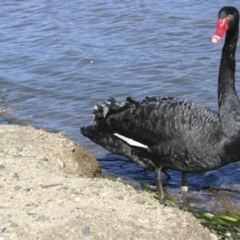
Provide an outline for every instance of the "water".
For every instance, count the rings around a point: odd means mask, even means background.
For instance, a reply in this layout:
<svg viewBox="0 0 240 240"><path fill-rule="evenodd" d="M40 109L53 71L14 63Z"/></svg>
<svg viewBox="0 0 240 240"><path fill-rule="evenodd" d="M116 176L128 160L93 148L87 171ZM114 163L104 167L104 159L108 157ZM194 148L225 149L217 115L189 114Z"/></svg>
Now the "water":
<svg viewBox="0 0 240 240"><path fill-rule="evenodd" d="M154 182L152 173L146 172L120 158L112 155L79 134L79 127L91 124L91 112L95 103L100 103L112 95L119 100L123 100L127 96L131 96L139 100L146 96L171 96L189 99L202 104L217 111L217 78L222 45L223 41L215 45L210 42L210 37L214 33L218 10L224 5L228 5L229 1L199 1L181 0L176 2L167 0L161 1L133 1L127 0L115 1L111 0L105 1L98 0L86 1L78 0L68 1L58 0L12 1L2 0L0 4L0 14L1 18L0 31L0 50L1 54L0 63L0 107L7 110L12 119L52 131L60 131L73 140L84 146L99 159L103 168L125 176L144 179L148 182ZM202 174L193 174L189 176L190 188L194 191L209 186L216 187L225 186L240 190L240 163L235 163L220 169ZM174 188L179 187L180 181L179 173L169 171L173 179L164 181ZM230 3L240 9L239 1L235 0ZM240 79L240 71L238 66L236 79ZM236 89L240 93L240 85L237 81ZM236 59L240 65L239 50ZM0 123L7 123L3 118ZM240 199L236 203L240 205Z"/></svg>

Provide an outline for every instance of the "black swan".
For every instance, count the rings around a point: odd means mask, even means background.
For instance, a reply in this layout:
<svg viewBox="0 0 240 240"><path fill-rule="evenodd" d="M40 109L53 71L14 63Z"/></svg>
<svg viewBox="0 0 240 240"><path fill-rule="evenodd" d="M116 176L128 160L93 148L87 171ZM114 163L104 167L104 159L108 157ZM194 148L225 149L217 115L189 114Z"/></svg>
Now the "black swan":
<svg viewBox="0 0 240 240"><path fill-rule="evenodd" d="M225 43L222 50L222 55L220 65L218 83L218 98L219 114L213 111L191 101L169 97L146 97L143 101L138 102L128 97L124 102L117 102L113 97L100 106L96 105L93 112L93 117L96 124L92 126L81 128L82 134L114 153L123 155L144 168L155 171L156 181L156 186L160 199L165 200L165 196L162 185L162 169L172 169L182 172L182 180L186 186L186 177L188 172L202 172L215 169L232 162L240 160L240 103L235 88L235 53L238 39L239 23L239 12L235 7L225 6L218 12L217 28L212 40L213 44L219 42L222 37L226 33Z"/></svg>

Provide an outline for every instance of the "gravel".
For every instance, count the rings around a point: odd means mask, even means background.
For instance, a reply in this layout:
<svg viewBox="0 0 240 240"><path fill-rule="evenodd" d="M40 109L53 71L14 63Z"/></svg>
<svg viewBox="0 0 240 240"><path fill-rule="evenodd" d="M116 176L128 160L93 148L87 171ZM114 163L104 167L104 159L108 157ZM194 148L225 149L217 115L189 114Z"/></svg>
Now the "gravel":
<svg viewBox="0 0 240 240"><path fill-rule="evenodd" d="M194 218L191 214L172 207L163 206L149 193L142 191L137 191L130 186L121 182L102 178L98 162L85 150L60 134L50 133L43 130L38 130L28 126L0 125L0 240L7 239L105 239L151 239L184 240L217 239L215 235L210 234L209 230L200 225L198 220Z"/></svg>

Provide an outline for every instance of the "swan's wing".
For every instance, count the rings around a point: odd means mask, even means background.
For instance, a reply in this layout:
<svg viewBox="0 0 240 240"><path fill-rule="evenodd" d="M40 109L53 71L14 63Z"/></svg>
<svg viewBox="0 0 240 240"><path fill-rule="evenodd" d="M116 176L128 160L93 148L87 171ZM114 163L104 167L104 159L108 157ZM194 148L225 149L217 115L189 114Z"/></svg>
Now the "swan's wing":
<svg viewBox="0 0 240 240"><path fill-rule="evenodd" d="M116 102L114 98L110 99L101 106L97 106L93 112L94 120L96 121L99 131L108 132L122 138L124 140L130 139L138 143L142 144L142 147L149 147L157 145L163 142L167 142L177 139L183 143L187 139L193 141L197 141L207 137L210 138L212 133L219 128L219 119L218 114L200 105L187 100L176 99L169 97L154 97L150 98L146 97L142 102L138 102L128 97L124 102Z"/></svg>

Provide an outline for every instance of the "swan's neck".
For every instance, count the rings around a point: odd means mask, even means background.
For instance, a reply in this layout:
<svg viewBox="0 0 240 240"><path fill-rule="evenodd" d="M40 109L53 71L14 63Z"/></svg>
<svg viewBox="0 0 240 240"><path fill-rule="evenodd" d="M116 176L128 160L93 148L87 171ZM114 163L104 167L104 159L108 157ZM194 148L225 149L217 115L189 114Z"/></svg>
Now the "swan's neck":
<svg viewBox="0 0 240 240"><path fill-rule="evenodd" d="M226 37L225 43L222 52L222 56L220 66L218 84L218 94L219 112L220 118L222 125L223 131L229 136L236 134L236 128L240 128L239 124L237 122L238 116L240 116L240 105L238 97L236 92L235 85L235 54L237 45L238 35L238 29L227 32Z"/></svg>

